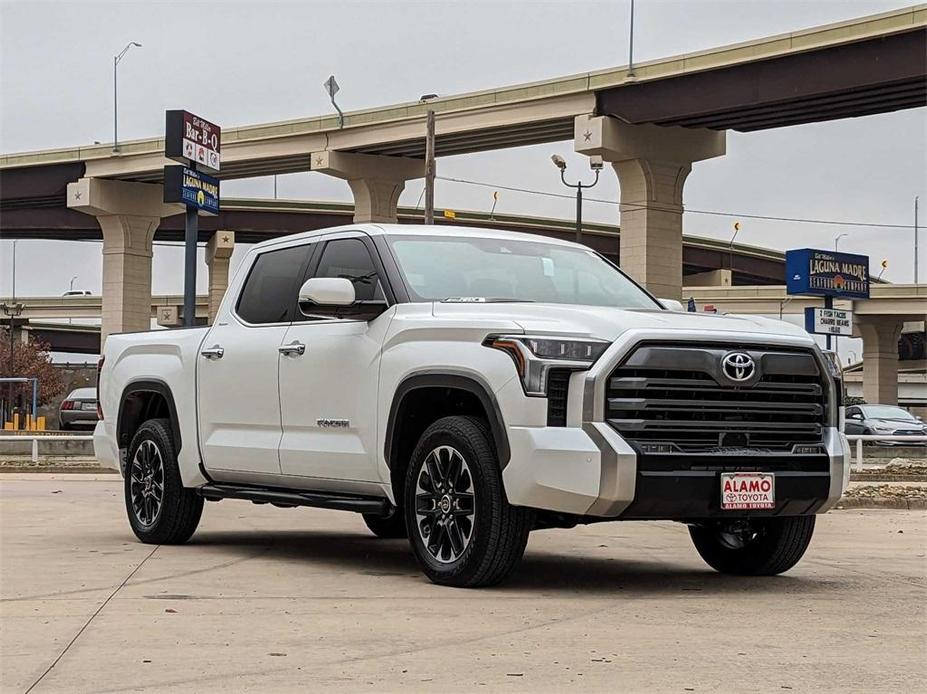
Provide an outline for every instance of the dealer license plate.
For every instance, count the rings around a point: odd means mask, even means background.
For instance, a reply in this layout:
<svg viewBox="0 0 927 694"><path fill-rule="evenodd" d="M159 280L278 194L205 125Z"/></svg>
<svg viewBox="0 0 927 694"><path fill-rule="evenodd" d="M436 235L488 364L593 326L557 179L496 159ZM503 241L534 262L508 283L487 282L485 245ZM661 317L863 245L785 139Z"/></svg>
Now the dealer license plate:
<svg viewBox="0 0 927 694"><path fill-rule="evenodd" d="M721 473L721 506L723 510L775 509L775 479L773 474L755 473Z"/></svg>
<svg viewBox="0 0 927 694"><path fill-rule="evenodd" d="M81 409L87 411L96 411L97 408L96 403L88 402L84 402L86 403L82 403Z"/></svg>

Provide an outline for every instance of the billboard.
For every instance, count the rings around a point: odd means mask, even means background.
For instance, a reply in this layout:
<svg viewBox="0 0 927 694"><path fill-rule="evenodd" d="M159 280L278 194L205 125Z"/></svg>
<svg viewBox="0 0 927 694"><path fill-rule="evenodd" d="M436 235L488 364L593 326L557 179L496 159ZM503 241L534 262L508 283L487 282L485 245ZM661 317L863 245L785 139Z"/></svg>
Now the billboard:
<svg viewBox="0 0 927 694"><path fill-rule="evenodd" d="M851 311L829 308L807 307L805 311L805 328L808 333L843 336L852 336L853 320L853 315Z"/></svg>
<svg viewBox="0 0 927 694"><path fill-rule="evenodd" d="M219 172L221 163L221 127L184 110L167 110L166 114L165 133L165 156L185 164L198 164L210 170Z"/></svg>
<svg viewBox="0 0 927 694"><path fill-rule="evenodd" d="M794 294L863 299L869 298L869 260L868 256L815 249L797 249L786 251L786 282L787 294Z"/></svg>
<svg viewBox="0 0 927 694"><path fill-rule="evenodd" d="M164 167L164 203L182 203L189 207L193 207L208 214L216 215L219 211L219 180L215 178L185 166L175 165Z"/></svg>

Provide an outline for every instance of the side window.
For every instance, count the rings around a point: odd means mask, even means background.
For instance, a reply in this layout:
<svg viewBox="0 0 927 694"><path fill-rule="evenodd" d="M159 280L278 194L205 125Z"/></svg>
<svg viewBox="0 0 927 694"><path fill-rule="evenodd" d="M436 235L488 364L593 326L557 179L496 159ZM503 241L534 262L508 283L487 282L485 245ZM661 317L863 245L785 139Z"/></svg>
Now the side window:
<svg viewBox="0 0 927 694"><path fill-rule="evenodd" d="M849 418L854 415L862 413L861 412L861 410L857 407L851 407L846 410L845 415L846 418Z"/></svg>
<svg viewBox="0 0 927 694"><path fill-rule="evenodd" d="M376 268L365 244L359 239L341 239L329 242L325 247L314 276L328 278L346 278L353 282L357 301L386 300L377 273Z"/></svg>
<svg viewBox="0 0 927 694"><path fill-rule="evenodd" d="M311 244L306 244L260 254L253 265L245 282L236 307L237 314L248 323L257 324L288 322L293 320L293 309L303 268L311 249Z"/></svg>

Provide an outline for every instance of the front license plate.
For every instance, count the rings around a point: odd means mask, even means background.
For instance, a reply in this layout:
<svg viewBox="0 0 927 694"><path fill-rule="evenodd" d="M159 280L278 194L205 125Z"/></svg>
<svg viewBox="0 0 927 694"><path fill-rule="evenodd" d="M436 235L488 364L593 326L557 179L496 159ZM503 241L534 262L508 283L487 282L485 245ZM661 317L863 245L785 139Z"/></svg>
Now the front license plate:
<svg viewBox="0 0 927 694"><path fill-rule="evenodd" d="M755 473L721 473L721 506L723 510L775 509L775 479L773 474Z"/></svg>

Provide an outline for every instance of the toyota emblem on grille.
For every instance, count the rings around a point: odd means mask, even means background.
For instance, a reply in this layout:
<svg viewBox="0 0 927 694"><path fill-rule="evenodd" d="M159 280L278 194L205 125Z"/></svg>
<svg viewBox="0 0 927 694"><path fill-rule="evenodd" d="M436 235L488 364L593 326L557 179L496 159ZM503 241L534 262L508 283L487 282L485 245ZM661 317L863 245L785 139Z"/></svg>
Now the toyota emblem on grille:
<svg viewBox="0 0 927 694"><path fill-rule="evenodd" d="M735 352L725 355L722 359L721 364L723 372L731 381L742 382L749 380L754 374L756 370L756 364L752 357L745 353L741 352Z"/></svg>

